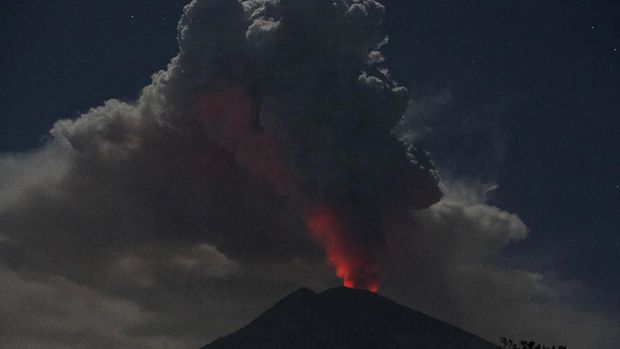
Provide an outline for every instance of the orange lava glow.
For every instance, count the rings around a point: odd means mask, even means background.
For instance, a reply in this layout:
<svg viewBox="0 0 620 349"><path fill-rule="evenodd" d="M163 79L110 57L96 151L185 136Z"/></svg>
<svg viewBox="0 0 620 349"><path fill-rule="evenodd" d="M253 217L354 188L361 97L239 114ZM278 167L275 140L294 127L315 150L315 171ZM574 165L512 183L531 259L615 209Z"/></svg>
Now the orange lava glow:
<svg viewBox="0 0 620 349"><path fill-rule="evenodd" d="M343 285L348 288L359 288L366 289L372 292L377 292L379 288L379 268L375 255L362 245L356 244L350 228L338 211L328 205L321 205L314 209L306 211L305 220L311 236L323 246L329 263L334 267L336 275L343 280Z"/></svg>

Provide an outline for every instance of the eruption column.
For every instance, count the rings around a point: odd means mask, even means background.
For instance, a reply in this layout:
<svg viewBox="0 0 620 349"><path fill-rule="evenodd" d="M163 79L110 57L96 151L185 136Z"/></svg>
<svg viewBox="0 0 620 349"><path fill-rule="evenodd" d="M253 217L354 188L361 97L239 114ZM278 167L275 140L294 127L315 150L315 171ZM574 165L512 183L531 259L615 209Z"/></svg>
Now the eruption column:
<svg viewBox="0 0 620 349"><path fill-rule="evenodd" d="M347 222L344 215L332 206L323 204L315 208L306 211L305 218L306 224L312 237L323 246L329 263L334 267L336 275L343 280L343 286L350 288L363 288L373 292L377 292L380 284L380 272L378 251L382 249L375 246L370 247L359 243L355 236L360 232L355 232L351 222Z"/></svg>
<svg viewBox="0 0 620 349"><path fill-rule="evenodd" d="M384 65L380 49L388 41L381 26L385 9L377 0L341 0L319 1L281 0L195 0L186 9L179 37L181 52L178 59L183 84L169 86L191 86L198 100L195 110L209 144L227 154L240 171L240 193L255 188L271 191L283 200L300 201L291 207L305 207L304 220L311 237L323 247L328 261L346 286L377 291L381 280L381 265L385 252L386 228L402 211L425 208L439 200L438 176L428 154L412 144L404 144L391 132L407 109L408 101L407 91L391 78ZM250 238L273 231L273 237L264 241L281 241L277 229L256 229L249 224L243 231L224 235L231 240L222 242L223 246L232 245ZM262 221L264 217L248 212L251 217L247 222ZM265 221L278 222L268 216ZM270 250L259 253L269 256Z"/></svg>

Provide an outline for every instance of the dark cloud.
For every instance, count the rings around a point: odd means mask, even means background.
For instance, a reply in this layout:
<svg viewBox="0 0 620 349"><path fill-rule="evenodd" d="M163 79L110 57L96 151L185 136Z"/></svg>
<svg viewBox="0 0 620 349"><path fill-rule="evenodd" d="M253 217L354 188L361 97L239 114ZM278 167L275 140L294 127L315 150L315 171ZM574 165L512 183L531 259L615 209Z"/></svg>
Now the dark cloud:
<svg viewBox="0 0 620 349"><path fill-rule="evenodd" d="M139 338L133 338L126 333L126 329L136 323L148 319L149 315L141 311L139 307L125 300L106 296L96 291L75 284L61 277L53 276L44 279L21 276L13 271L0 267L0 295L0 342L3 347L28 348L103 348L118 347L147 348L152 347Z"/></svg>
<svg viewBox="0 0 620 349"><path fill-rule="evenodd" d="M53 127L48 145L29 153L0 156L0 282L0 324L2 345L29 348L59 348L94 347L139 348L194 347L243 325L271 303L300 285L322 289L336 282L317 245L305 233L304 210L313 203L334 205L352 227L366 227L354 233L361 249L384 246L386 277L386 292L404 303L494 338L516 325L515 333L553 339L564 338L552 332L565 324L551 315L540 329L526 327L527 319L541 309L584 323L595 334L610 338L609 319L566 309L553 286L541 275L494 265L494 259L510 241L525 238L527 228L517 217L486 204L480 186L444 183L445 199L425 210L409 214L407 208L424 208L439 200L438 176L428 154L418 146L405 147L390 131L407 109L407 92L389 77L379 48L387 42L379 26L385 9L376 1L247 0L196 0L186 6L178 27L179 54L154 77L135 102L108 101L73 120L59 120ZM413 132L409 143L425 140L415 122L401 132ZM517 317L501 316L507 311L519 312ZM492 325L479 319L493 319Z"/></svg>

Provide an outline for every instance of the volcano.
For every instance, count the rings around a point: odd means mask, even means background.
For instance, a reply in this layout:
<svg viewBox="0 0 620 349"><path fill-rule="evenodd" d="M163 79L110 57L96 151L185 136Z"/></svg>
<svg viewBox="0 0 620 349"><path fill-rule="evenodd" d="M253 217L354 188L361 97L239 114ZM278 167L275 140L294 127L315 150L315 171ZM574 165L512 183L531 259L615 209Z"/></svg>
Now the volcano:
<svg viewBox="0 0 620 349"><path fill-rule="evenodd" d="M306 288L302 288L285 297L246 326L226 337L218 339L201 349L372 349L498 349L496 345L456 327L401 305L378 294L364 290L339 287L316 293Z"/></svg>

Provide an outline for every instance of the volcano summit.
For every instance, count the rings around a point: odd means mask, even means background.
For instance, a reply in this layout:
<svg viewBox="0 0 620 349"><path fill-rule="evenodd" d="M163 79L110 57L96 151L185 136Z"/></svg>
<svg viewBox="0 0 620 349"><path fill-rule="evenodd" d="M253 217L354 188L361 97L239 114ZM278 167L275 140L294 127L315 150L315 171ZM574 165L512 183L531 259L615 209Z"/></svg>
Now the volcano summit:
<svg viewBox="0 0 620 349"><path fill-rule="evenodd" d="M318 294L306 288L301 288L281 300L245 327L225 337L216 340L201 349L282 349L286 348L339 349L353 348L386 349L497 349L497 346L463 330L398 304L380 295L364 290L340 287L327 290Z"/></svg>

